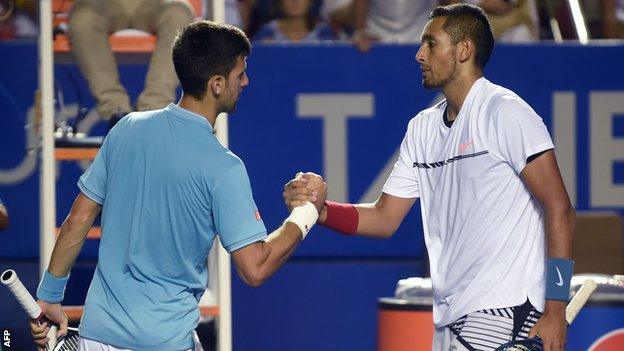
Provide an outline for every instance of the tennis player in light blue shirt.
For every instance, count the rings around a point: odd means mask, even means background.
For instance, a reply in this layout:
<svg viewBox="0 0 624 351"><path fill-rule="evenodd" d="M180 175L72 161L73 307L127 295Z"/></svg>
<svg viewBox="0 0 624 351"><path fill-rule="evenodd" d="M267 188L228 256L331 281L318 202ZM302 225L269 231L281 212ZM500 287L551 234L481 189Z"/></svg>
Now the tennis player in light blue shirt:
<svg viewBox="0 0 624 351"><path fill-rule="evenodd" d="M216 233L220 234L222 245L230 252L264 239L267 233L253 200L249 180L242 161L218 142L208 121L200 116L172 104L161 110L132 113L123 119L112 129L92 165L80 179L78 186L83 194L103 206L99 261L86 300L84 316L80 325L80 336L96 340L124 340L123 348L140 349L149 333L151 341L167 350L181 350L190 348L191 333L199 318L197 304L207 284L206 259Z"/></svg>
<svg viewBox="0 0 624 351"><path fill-rule="evenodd" d="M37 293L44 314L52 321L60 325L60 333L66 332L67 320L60 306L71 267L95 218L101 212L102 234L99 251L99 261L89 289L79 330L81 350L189 350L194 347L192 333L199 320L198 302L208 284L207 257L216 234L232 258L241 278L250 285L260 285L284 263L317 220L319 210L307 200L315 201L320 194L306 190L297 195L301 205L295 208L282 226L269 235L254 202L249 179L243 161L216 140L212 127L219 112L234 112L240 94L249 81L246 75L246 58L250 50L249 41L242 31L231 26L198 20L184 28L173 43L173 61L183 89L183 96L177 105L171 104L163 109L128 114L110 131L92 164L79 180L80 193L60 231L52 256ZM40 327L32 323L31 327L37 346L45 345L46 326Z"/></svg>

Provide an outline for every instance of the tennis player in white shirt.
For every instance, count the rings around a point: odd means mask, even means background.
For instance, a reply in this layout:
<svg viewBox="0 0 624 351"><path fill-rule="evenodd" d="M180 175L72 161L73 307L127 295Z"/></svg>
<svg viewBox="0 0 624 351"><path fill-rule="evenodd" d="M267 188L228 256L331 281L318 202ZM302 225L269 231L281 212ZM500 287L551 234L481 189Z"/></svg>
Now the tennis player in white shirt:
<svg viewBox="0 0 624 351"><path fill-rule="evenodd" d="M433 313L435 326L433 350L493 350L505 342L540 336L546 351L562 351L566 340L565 310L573 268L571 257L575 215L559 171L549 134L541 119L530 106L512 91L492 83L483 77L483 71L492 51L494 40L486 15L476 6L462 4L435 8L421 36L422 44L415 58L421 66L424 88L441 90L447 99L421 112L409 122L398 160L377 201L370 204L344 204L326 201L318 222L343 234L390 238L419 197L422 212L424 235L429 255L434 297ZM289 207L302 204L314 190L319 194L318 201L324 201L327 186L318 175L307 173L290 181L285 187L284 198Z"/></svg>

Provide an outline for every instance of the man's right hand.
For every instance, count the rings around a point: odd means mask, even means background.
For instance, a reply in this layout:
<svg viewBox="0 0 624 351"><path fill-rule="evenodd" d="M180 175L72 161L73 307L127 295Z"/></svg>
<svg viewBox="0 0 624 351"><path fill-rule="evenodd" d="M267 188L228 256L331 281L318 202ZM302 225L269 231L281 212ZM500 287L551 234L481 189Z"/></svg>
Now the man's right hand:
<svg viewBox="0 0 624 351"><path fill-rule="evenodd" d="M59 337L67 334L68 326L68 319L60 304L52 304L39 300L37 302L41 308L44 316L52 323L59 326L56 336ZM48 322L39 324L39 322L32 320L30 322L31 332L38 351L44 351L49 339L47 335L51 326Z"/></svg>
<svg viewBox="0 0 624 351"><path fill-rule="evenodd" d="M299 172L294 179L285 184L283 195L284 200L289 212L295 207L304 205L307 200L313 203L319 213L323 210L327 194L327 185L321 176L311 172L305 173Z"/></svg>

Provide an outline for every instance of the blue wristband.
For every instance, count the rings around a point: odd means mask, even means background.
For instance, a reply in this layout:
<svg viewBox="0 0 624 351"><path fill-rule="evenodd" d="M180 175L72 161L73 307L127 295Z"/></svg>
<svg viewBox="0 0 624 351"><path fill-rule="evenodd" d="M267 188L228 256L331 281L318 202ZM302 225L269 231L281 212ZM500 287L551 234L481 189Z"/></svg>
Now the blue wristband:
<svg viewBox="0 0 624 351"><path fill-rule="evenodd" d="M63 301L66 284L69 278L69 274L64 277L56 277L51 274L46 270L41 281L37 290L37 298L46 302L51 303L58 303Z"/></svg>
<svg viewBox="0 0 624 351"><path fill-rule="evenodd" d="M545 299L550 300L569 301L570 287L570 282L572 277L574 265L574 260L568 259L549 257L546 262L546 280Z"/></svg>

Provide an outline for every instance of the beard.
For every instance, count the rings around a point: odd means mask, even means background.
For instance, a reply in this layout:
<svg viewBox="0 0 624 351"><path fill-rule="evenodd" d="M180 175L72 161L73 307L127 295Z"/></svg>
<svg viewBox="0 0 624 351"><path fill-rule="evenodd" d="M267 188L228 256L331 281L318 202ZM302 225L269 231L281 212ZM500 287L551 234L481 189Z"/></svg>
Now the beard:
<svg viewBox="0 0 624 351"><path fill-rule="evenodd" d="M446 72L442 72L442 76L438 77L434 76L432 71L430 69L428 77L423 76L422 83L424 88L428 90L435 90L440 89L447 85L451 81L453 80L456 75L456 71L457 67L455 58L450 62L450 68Z"/></svg>
<svg viewBox="0 0 624 351"><path fill-rule="evenodd" d="M228 113L229 114L234 113L236 111L237 107L237 102L233 103L230 107L229 105L224 112Z"/></svg>
<svg viewBox="0 0 624 351"><path fill-rule="evenodd" d="M222 112L230 114L235 112L236 111L238 102L240 95L238 95L235 100L231 103L225 106L224 107L222 111Z"/></svg>

